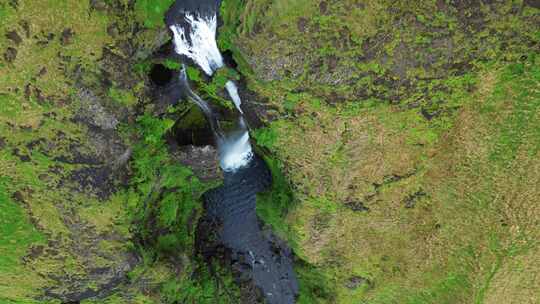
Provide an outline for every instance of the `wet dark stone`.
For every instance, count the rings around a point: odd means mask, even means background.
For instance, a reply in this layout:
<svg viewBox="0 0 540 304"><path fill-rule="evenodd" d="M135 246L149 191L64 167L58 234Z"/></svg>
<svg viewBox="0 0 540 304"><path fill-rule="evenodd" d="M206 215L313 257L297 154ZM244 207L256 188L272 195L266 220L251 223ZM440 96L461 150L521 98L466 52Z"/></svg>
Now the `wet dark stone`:
<svg viewBox="0 0 540 304"><path fill-rule="evenodd" d="M159 90L155 90L154 95L154 99L156 102L156 113L165 113L169 105L177 105L186 96L182 90L178 89L181 84L179 79L178 74L175 70L173 73L172 80L168 84L161 86L157 86Z"/></svg>
<svg viewBox="0 0 540 304"><path fill-rule="evenodd" d="M64 46L71 44L74 33L71 28L66 28L68 29L64 29L61 35L61 44Z"/></svg>
<svg viewBox="0 0 540 304"><path fill-rule="evenodd" d="M12 41L17 45L20 45L18 44L22 43L22 39L16 31L11 31L6 34L6 38L7 38Z"/></svg>
<svg viewBox="0 0 540 304"><path fill-rule="evenodd" d="M161 64L155 64L152 68L149 75L151 80L155 85L160 86L160 87L165 86L171 82L173 78L174 72L174 71Z"/></svg>
<svg viewBox="0 0 540 304"><path fill-rule="evenodd" d="M228 50L227 50L222 53L224 61L226 65L233 69L236 69L238 66L237 62L234 60L232 51Z"/></svg>
<svg viewBox="0 0 540 304"><path fill-rule="evenodd" d="M210 17L214 15L219 13L219 7L221 3L221 0L183 0L181 1L176 1L166 14L165 20L168 26L175 24L179 24L184 26L187 25L184 19L186 13L194 14L202 16Z"/></svg>
<svg viewBox="0 0 540 304"><path fill-rule="evenodd" d="M210 146L214 145L214 136L209 126L205 127L197 128L189 128L179 129L175 130L175 137L177 140L178 145L182 146L186 146L191 145L198 147Z"/></svg>
<svg viewBox="0 0 540 304"><path fill-rule="evenodd" d="M16 59L18 53L16 49L11 47L9 47L4 54L4 58L6 61L11 63L12 62Z"/></svg>

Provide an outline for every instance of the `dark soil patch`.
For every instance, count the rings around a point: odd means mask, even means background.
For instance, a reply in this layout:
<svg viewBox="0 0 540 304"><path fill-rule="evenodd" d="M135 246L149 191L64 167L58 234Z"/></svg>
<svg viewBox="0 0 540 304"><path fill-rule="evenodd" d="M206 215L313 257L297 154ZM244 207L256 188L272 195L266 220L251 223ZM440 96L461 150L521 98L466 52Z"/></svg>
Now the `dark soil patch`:
<svg viewBox="0 0 540 304"><path fill-rule="evenodd" d="M87 193L93 193L103 200L106 200L116 189L114 181L113 171L111 167L105 165L103 166L90 166L74 171L71 175L69 179L79 186L74 190Z"/></svg>
<svg viewBox="0 0 540 304"><path fill-rule="evenodd" d="M370 209L364 205L364 203L360 201L350 201L352 202L347 202L345 205L350 209L353 211L358 212L366 212L370 211Z"/></svg>
<svg viewBox="0 0 540 304"><path fill-rule="evenodd" d="M12 41L17 45L20 45L18 44L22 43L22 39L16 31L11 31L6 34L6 38L7 38Z"/></svg>
<svg viewBox="0 0 540 304"><path fill-rule="evenodd" d="M427 192L426 194L423 190L418 190L418 191L414 193L407 196L403 201L405 208L414 208L418 199L427 196Z"/></svg>
<svg viewBox="0 0 540 304"><path fill-rule="evenodd" d="M9 47L4 54L4 58L7 62L11 63L12 62L16 59L18 52L15 48Z"/></svg>

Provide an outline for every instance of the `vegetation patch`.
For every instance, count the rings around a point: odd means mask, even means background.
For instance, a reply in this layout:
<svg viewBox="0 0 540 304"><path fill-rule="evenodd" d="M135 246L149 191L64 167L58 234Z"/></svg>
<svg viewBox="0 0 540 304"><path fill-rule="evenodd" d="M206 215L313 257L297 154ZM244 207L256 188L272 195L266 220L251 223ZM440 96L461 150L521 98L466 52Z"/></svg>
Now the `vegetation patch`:
<svg viewBox="0 0 540 304"><path fill-rule="evenodd" d="M142 21L144 25L149 28L156 28L164 26L164 17L165 13L170 7L174 2L174 0L161 0L157 1L153 0L137 0L135 3L135 11L138 19Z"/></svg>

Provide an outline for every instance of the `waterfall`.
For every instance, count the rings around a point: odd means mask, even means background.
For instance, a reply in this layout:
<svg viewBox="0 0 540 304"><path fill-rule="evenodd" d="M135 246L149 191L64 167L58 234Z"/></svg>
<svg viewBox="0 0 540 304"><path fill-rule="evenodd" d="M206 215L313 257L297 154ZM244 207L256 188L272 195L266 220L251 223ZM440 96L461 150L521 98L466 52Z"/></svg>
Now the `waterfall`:
<svg viewBox="0 0 540 304"><path fill-rule="evenodd" d="M228 81L226 84L226 88L238 111L243 115L243 112L241 108L241 100L239 96L238 91L236 84L232 81Z"/></svg>
<svg viewBox="0 0 540 304"><path fill-rule="evenodd" d="M234 171L239 168L245 166L253 158L253 154L249 140L249 133L246 131L241 131L239 132L235 132L224 138L223 138L219 144L220 156L220 164L221 168L225 171Z"/></svg>
<svg viewBox="0 0 540 304"><path fill-rule="evenodd" d="M253 154L248 129L244 121L243 114L241 107L241 101L236 84L231 79L227 82L225 87L236 108L240 114L239 123L239 130L228 134L224 134L210 106L201 98L190 89L187 77L183 67L180 76L188 95L188 99L196 104L203 112L207 118L215 135L219 153L221 168L225 171L234 171L247 165L253 157ZM175 50L178 54L183 55L193 60L208 76L212 76L215 71L224 66L223 59L216 42L217 18L215 14L210 17L194 16L186 12L184 19L187 29L178 24L171 25L170 28L173 33Z"/></svg>
<svg viewBox="0 0 540 304"><path fill-rule="evenodd" d="M217 18L215 14L212 18L196 17L190 14L185 14L185 20L192 30L188 32L181 25L173 25L169 27L173 33L174 39L175 51L179 54L184 55L191 59L200 66L207 75L211 76L215 70L223 66L223 60L215 39L217 27Z"/></svg>
<svg viewBox="0 0 540 304"><path fill-rule="evenodd" d="M242 103L236 83L230 78L225 84L225 88L238 113L237 127L232 131L224 132L220 126L217 114L213 112L211 105L191 90L184 65L181 67L179 91L184 97L198 106L206 117L214 134L219 154L219 163L224 172L222 185L206 192L203 196L205 211L203 219L198 225L197 238L202 247L198 249L204 255L219 256L215 251L216 245L225 247L231 254L231 263L243 261L238 277L247 278L256 286L256 290L246 290L246 295L250 297L262 295L268 304L294 304L299 293L299 286L294 272L292 252L273 235L261 230L260 222L256 214L257 194L267 189L272 183L272 175L265 162L252 151L248 130L241 107ZM177 0L166 16L166 21L174 36L175 51L185 59L191 60L197 65L210 77L220 68L224 66L223 58L217 46L216 40L217 14L221 0Z"/></svg>

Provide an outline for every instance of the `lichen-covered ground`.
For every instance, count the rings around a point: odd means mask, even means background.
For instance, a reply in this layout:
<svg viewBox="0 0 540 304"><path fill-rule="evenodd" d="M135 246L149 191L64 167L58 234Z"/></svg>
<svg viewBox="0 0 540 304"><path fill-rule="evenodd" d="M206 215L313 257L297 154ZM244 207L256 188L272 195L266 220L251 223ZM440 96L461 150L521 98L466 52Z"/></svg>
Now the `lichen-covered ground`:
<svg viewBox="0 0 540 304"><path fill-rule="evenodd" d="M274 189L258 198L260 216L290 243L298 258L296 263L301 285L300 303L538 303L540 299L540 115L540 4L536 1L486 1L224 0L218 40L221 49L231 51L242 76L244 102L266 125L252 132L274 173ZM162 120L155 115L147 74L152 64L161 60L151 55L170 39L161 19L172 0L98 0L64 1L0 0L0 303L192 303L238 303L238 293L228 272L217 265L208 269L194 254L194 227L201 213L200 194L217 182L199 180L196 173L178 163L187 157L171 151L164 138L186 107L171 108ZM213 82L207 89L216 95ZM175 69L178 63L163 62Z"/></svg>

